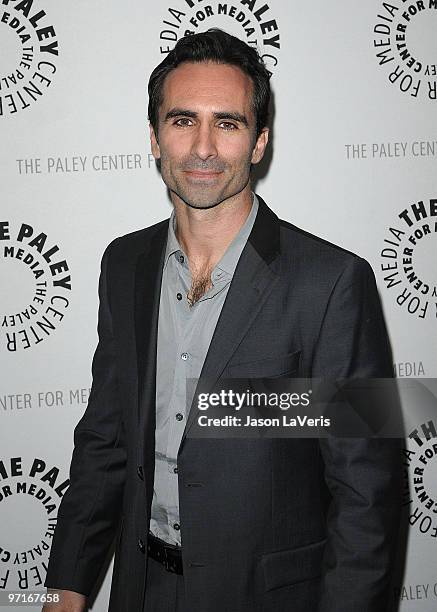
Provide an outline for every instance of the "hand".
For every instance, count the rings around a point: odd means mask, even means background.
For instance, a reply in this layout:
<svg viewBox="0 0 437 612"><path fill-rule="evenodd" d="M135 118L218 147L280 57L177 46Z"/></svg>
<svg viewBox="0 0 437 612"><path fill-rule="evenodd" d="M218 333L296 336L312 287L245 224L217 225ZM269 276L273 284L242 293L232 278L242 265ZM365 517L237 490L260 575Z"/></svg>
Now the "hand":
<svg viewBox="0 0 437 612"><path fill-rule="evenodd" d="M84 612L86 608L86 596L76 592L67 590L47 589L48 594L59 594L59 602L47 602L42 609L42 612Z"/></svg>

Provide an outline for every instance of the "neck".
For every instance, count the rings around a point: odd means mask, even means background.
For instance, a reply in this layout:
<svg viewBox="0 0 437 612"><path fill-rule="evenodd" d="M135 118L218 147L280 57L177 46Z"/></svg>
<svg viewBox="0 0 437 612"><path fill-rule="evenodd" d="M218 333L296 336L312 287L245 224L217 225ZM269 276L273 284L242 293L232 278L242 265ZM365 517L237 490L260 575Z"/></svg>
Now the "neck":
<svg viewBox="0 0 437 612"><path fill-rule="evenodd" d="M172 194L177 224L176 232L178 240L187 256L191 267L195 269L214 268L247 219L252 205L252 197L249 182L244 189L238 194L209 209L196 209L187 205L177 196Z"/></svg>

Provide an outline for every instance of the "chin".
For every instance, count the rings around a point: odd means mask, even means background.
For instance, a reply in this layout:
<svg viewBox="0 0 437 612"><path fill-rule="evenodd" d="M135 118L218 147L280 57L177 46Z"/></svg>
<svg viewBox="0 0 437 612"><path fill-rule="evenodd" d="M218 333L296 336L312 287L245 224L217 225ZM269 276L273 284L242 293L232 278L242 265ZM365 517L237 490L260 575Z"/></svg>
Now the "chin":
<svg viewBox="0 0 437 612"><path fill-rule="evenodd" d="M175 191L175 193L183 200L183 202L192 208L203 209L211 208L216 206L229 196L218 194L215 190L206 191L206 190L195 192L195 190Z"/></svg>

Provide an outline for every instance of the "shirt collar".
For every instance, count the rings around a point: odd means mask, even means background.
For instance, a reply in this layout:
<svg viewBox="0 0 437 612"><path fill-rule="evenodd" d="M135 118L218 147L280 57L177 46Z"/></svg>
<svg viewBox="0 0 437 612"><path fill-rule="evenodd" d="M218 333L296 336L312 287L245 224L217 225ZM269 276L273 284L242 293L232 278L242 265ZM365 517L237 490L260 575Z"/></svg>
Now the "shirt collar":
<svg viewBox="0 0 437 612"><path fill-rule="evenodd" d="M259 205L257 196L253 192L253 197L252 206L248 216L237 234L212 272L212 276L214 276L218 269L232 276L234 272L243 249L246 243L253 226L257 213Z"/></svg>
<svg viewBox="0 0 437 612"><path fill-rule="evenodd" d="M256 194L252 192L253 197L251 209L243 225L212 272L212 277L216 277L218 270L232 276L234 272L242 251L246 243L252 229L259 207L259 202ZM174 208L169 219L168 236L165 257L165 262L164 267L166 267L170 257L175 253L179 253L186 257L182 249L176 236L176 217ZM216 279L212 278L213 283Z"/></svg>
<svg viewBox="0 0 437 612"><path fill-rule="evenodd" d="M182 250L176 236L176 218L175 211L173 208L169 221L168 235L167 242L165 257L165 263L164 268L167 264L170 256L175 253L179 251L182 253Z"/></svg>

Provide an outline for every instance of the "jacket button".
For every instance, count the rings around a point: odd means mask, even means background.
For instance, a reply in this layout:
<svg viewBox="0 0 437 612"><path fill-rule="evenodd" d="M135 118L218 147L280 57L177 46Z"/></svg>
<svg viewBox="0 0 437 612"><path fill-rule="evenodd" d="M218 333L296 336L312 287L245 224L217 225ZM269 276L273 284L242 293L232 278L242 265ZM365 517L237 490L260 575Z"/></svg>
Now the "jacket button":
<svg viewBox="0 0 437 612"><path fill-rule="evenodd" d="M137 470L137 474L140 479L143 480L144 480L144 477L143 470L142 466L138 466Z"/></svg>
<svg viewBox="0 0 437 612"><path fill-rule="evenodd" d="M144 553L145 551L145 545L143 540L141 539L139 539L138 542L138 546L141 552Z"/></svg>

